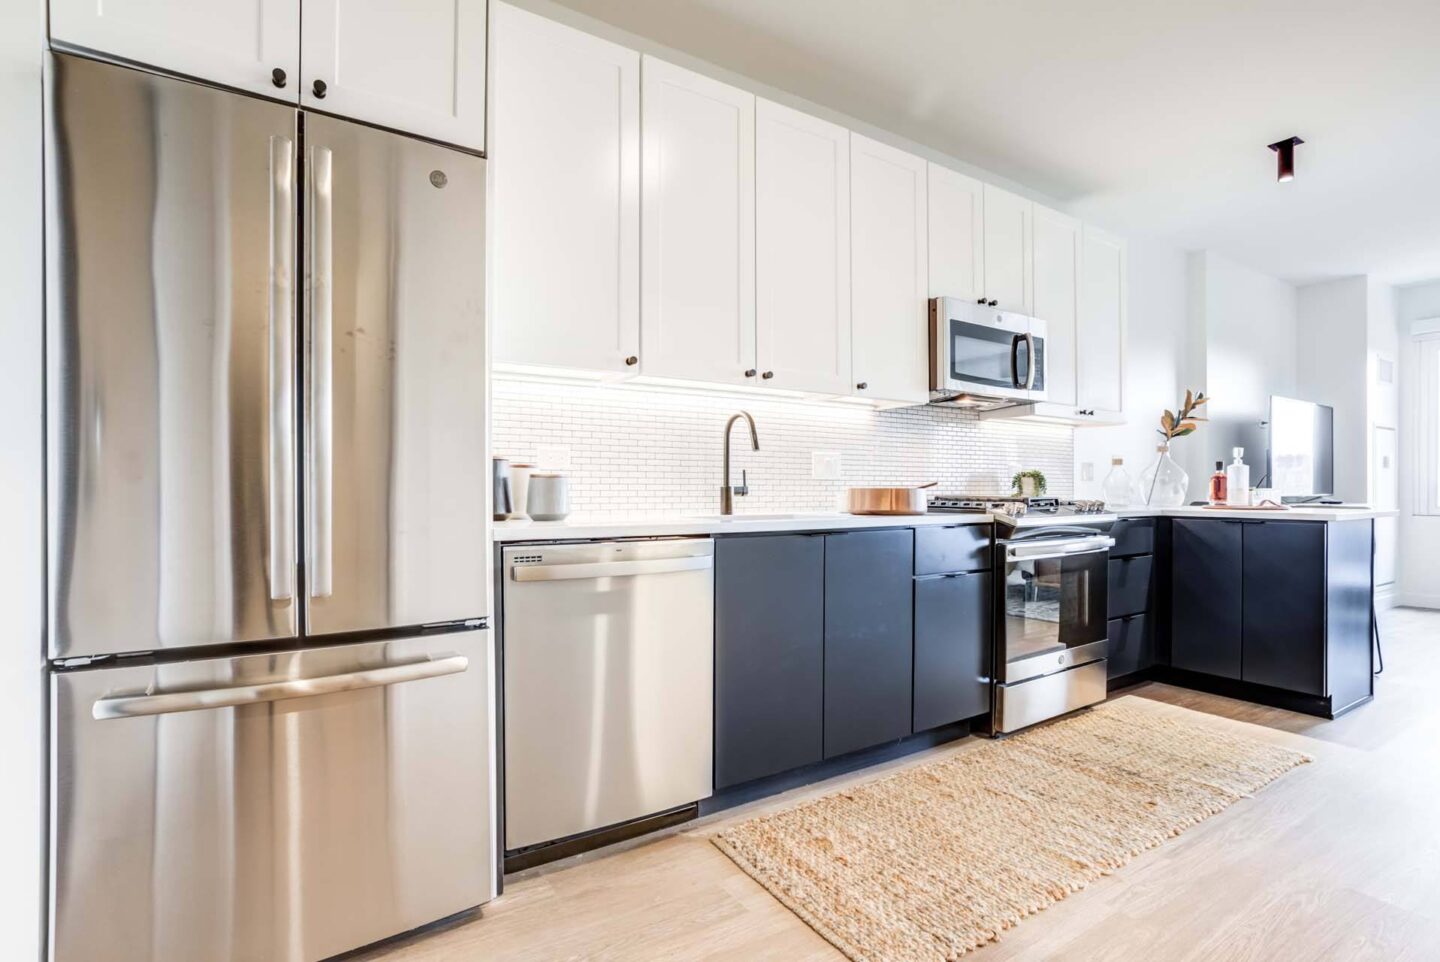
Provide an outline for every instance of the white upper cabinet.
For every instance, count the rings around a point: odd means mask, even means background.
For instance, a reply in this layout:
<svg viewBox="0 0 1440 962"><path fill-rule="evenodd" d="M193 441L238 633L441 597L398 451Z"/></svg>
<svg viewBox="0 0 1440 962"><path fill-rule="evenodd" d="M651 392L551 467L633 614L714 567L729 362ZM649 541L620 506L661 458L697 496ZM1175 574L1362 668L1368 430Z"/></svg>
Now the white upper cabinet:
<svg viewBox="0 0 1440 962"><path fill-rule="evenodd" d="M1033 209L1033 314L1045 322L1047 360L1046 364L1047 400L1052 403L1074 407L1076 403L1076 337L1081 269L1082 229L1079 220L1036 204Z"/></svg>
<svg viewBox="0 0 1440 962"><path fill-rule="evenodd" d="M755 340L755 97L750 93L647 56L642 61L642 147L641 372L647 376L736 384L757 383Z"/></svg>
<svg viewBox="0 0 1440 962"><path fill-rule="evenodd" d="M951 297L976 301L983 296L985 250L983 185L975 179L930 162L928 166L928 200L929 296L934 297Z"/></svg>
<svg viewBox="0 0 1440 962"><path fill-rule="evenodd" d="M1026 314L1032 313L1031 257L1033 202L986 183L983 188L984 206L984 282L982 294L1001 309Z"/></svg>
<svg viewBox="0 0 1440 962"><path fill-rule="evenodd" d="M96 51L174 73L190 76L273 98L298 102L300 84L300 0L54 0L49 3L50 36L55 43Z"/></svg>
<svg viewBox="0 0 1440 962"><path fill-rule="evenodd" d="M505 4L493 6L491 200L494 357L500 365L559 368L617 375L636 372L640 337L640 57L639 53Z"/></svg>
<svg viewBox="0 0 1440 962"><path fill-rule="evenodd" d="M928 401L927 254L927 165L923 159L853 133L851 137L851 236L853 373L856 396L889 403L916 404Z"/></svg>
<svg viewBox="0 0 1440 962"><path fill-rule="evenodd" d="M480 0L303 0L301 105L468 148L485 148L486 1Z"/></svg>
<svg viewBox="0 0 1440 962"><path fill-rule="evenodd" d="M1080 308L1077 326L1077 405L1099 417L1118 418L1123 408L1122 384L1122 358L1126 297L1126 248L1123 241L1098 229L1087 226L1083 229L1083 239Z"/></svg>
<svg viewBox="0 0 1440 962"><path fill-rule="evenodd" d="M850 133L844 128L759 98L756 103L756 349L762 386L813 393L839 394L851 392L850 235Z"/></svg>

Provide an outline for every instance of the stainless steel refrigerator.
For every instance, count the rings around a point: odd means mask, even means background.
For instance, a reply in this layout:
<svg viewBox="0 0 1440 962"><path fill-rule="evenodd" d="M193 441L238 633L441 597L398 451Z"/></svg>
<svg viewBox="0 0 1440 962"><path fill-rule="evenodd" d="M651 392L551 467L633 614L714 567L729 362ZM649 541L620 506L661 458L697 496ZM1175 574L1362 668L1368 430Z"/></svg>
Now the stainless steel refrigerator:
<svg viewBox="0 0 1440 962"><path fill-rule="evenodd" d="M298 962L323 958L474 907L493 894L492 657L488 626L484 160L417 140L235 93L62 54L47 64L47 558L50 769L50 957L59 962Z"/></svg>

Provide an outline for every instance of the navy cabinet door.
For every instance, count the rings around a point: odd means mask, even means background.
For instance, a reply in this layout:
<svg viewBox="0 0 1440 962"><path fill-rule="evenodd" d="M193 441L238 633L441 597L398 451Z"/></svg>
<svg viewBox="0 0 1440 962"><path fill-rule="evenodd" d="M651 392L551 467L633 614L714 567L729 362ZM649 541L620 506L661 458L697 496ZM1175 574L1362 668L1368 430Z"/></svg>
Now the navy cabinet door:
<svg viewBox="0 0 1440 962"><path fill-rule="evenodd" d="M830 758L909 735L912 721L912 620L913 530L852 531L825 537L824 704L824 756Z"/></svg>
<svg viewBox="0 0 1440 962"><path fill-rule="evenodd" d="M992 579L989 572L968 573L915 579L914 588L914 634L913 731L920 732L989 712L990 708L991 643L993 619Z"/></svg>
<svg viewBox="0 0 1440 962"><path fill-rule="evenodd" d="M1213 519L1174 519L1172 530L1171 634L1171 663L1174 667L1234 679L1241 678L1242 652L1242 522Z"/></svg>
<svg viewBox="0 0 1440 962"><path fill-rule="evenodd" d="M1325 695L1326 525L1318 522L1255 522L1244 524L1244 595L1243 610L1244 644L1242 677L1245 681L1315 695Z"/></svg>
<svg viewBox="0 0 1440 962"><path fill-rule="evenodd" d="M817 536L791 535L717 539L715 587L715 786L719 789L820 761L823 748L824 603L825 539Z"/></svg>

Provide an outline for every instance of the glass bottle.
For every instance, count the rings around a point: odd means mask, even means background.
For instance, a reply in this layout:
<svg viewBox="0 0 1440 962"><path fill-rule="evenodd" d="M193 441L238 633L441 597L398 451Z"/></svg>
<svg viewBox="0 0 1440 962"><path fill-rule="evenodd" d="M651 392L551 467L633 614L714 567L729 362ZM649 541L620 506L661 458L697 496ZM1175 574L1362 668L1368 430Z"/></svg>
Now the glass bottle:
<svg viewBox="0 0 1440 962"><path fill-rule="evenodd" d="M1232 450L1234 460L1226 469L1229 503L1236 505L1245 506L1250 504L1249 466L1244 463L1243 458L1244 448L1235 446Z"/></svg>
<svg viewBox="0 0 1440 962"><path fill-rule="evenodd" d="M1187 474L1170 456L1168 443L1162 443L1157 446L1157 457L1154 463L1143 472L1140 479L1140 496L1144 504L1154 507L1178 507L1184 505L1187 495L1189 479Z"/></svg>
<svg viewBox="0 0 1440 962"><path fill-rule="evenodd" d="M1216 469L1209 479L1208 499L1210 504L1215 505L1225 504L1227 500L1227 478L1223 461L1216 461Z"/></svg>
<svg viewBox="0 0 1440 962"><path fill-rule="evenodd" d="M1103 481L1102 488L1105 504L1112 508L1121 508L1131 506L1136 501L1135 485L1131 475L1125 470L1123 457L1111 457L1112 468Z"/></svg>

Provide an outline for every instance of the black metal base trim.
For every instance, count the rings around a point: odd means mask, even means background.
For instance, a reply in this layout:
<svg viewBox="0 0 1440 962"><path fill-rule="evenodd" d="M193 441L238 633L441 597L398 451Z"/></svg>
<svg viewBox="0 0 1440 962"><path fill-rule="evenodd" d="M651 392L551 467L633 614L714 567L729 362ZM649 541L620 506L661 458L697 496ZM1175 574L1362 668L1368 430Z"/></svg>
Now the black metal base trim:
<svg viewBox="0 0 1440 962"><path fill-rule="evenodd" d="M707 815L810 784L848 773L944 744L984 730L990 718L989 714L970 720L962 721L803 767L727 788L700 802L700 815Z"/></svg>
<svg viewBox="0 0 1440 962"><path fill-rule="evenodd" d="M513 873L634 838L661 829L693 820L700 814L698 802L653 815L643 817L616 825L505 853L504 873Z"/></svg>
<svg viewBox="0 0 1440 962"><path fill-rule="evenodd" d="M1346 706L1338 712L1334 712L1330 697L1300 693L1233 679L1218 677L1171 667L1158 670L1156 680L1169 684L1328 719L1332 719L1356 706Z"/></svg>

